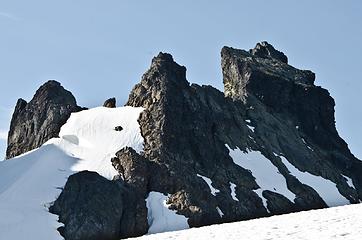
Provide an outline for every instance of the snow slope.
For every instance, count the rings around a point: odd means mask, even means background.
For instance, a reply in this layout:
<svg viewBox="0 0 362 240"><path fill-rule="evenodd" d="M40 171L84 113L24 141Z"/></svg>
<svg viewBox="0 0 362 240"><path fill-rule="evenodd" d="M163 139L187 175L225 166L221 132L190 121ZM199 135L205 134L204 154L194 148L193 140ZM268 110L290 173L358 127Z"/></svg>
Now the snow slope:
<svg viewBox="0 0 362 240"><path fill-rule="evenodd" d="M49 213L47 209L50 203L56 199L65 183L68 176L78 171L87 170L96 171L101 175L110 179L116 174L110 161L117 151L126 146L130 146L137 151L142 151L143 141L137 120L143 109L130 107L112 108L99 107L77 113L73 113L67 123L62 127L59 138L51 139L40 148L6 161L0 162L0 240L11 239L17 240L26 239L49 240L62 239L56 229L60 225L57 221L57 216ZM121 132L115 131L115 127L120 125L124 128Z"/></svg>
<svg viewBox="0 0 362 240"><path fill-rule="evenodd" d="M338 207L308 211L257 219L246 221L216 225L179 231L156 234L144 236L134 239L143 240L169 240L173 239L184 240L210 240L214 239L221 240L237 240L241 239L264 240L322 240L355 240L362 239L362 204L357 204Z"/></svg>

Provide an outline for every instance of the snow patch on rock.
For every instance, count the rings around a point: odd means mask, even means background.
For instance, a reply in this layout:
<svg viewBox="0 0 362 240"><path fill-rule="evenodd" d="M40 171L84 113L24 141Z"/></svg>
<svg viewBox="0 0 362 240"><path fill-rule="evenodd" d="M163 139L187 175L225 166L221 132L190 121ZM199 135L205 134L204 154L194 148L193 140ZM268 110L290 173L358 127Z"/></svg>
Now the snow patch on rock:
<svg viewBox="0 0 362 240"><path fill-rule="evenodd" d="M350 204L349 200L342 196L339 192L337 188L335 183L329 180L319 176L316 176L310 173L306 172L302 172L294 166L283 156L274 153L274 155L280 157L283 163L287 168L290 173L294 176L301 182L315 189L320 196L326 203L329 207Z"/></svg>
<svg viewBox="0 0 362 240"><path fill-rule="evenodd" d="M148 220L149 228L148 233L150 234L163 232L170 231L180 230L189 228L188 222L186 217L182 215L177 214L176 211L172 210L168 208L167 200L168 196L158 192L150 192L146 200L146 204L148 209Z"/></svg>
<svg viewBox="0 0 362 240"><path fill-rule="evenodd" d="M295 197L296 197L294 193L290 191L287 187L286 179L284 177L279 171L277 167L273 165L271 161L264 156L261 152L257 151L250 151L244 152L239 149L232 150L227 144L226 146L229 150L229 154L233 160L235 164L236 164L243 168L250 170L260 188L260 191L259 189L255 191L262 199L265 206L265 200L262 196L262 191L267 190L273 191L278 193L286 197L291 201L294 202Z"/></svg>
<svg viewBox="0 0 362 240"><path fill-rule="evenodd" d="M208 178L199 174L197 174L197 176L202 178L208 185L210 189L212 195L216 196L216 193L220 192L220 191L212 186L212 182L211 179Z"/></svg>
<svg viewBox="0 0 362 240"><path fill-rule="evenodd" d="M237 197L236 196L236 185L235 184L230 182L231 195L233 200L238 201L239 201Z"/></svg>
<svg viewBox="0 0 362 240"><path fill-rule="evenodd" d="M220 208L218 207L216 207L216 209L218 213L221 218L225 215L224 214Z"/></svg>
<svg viewBox="0 0 362 240"><path fill-rule="evenodd" d="M350 187L355 189L355 187L351 178L347 177L349 176L342 175L346 180L347 183Z"/></svg>

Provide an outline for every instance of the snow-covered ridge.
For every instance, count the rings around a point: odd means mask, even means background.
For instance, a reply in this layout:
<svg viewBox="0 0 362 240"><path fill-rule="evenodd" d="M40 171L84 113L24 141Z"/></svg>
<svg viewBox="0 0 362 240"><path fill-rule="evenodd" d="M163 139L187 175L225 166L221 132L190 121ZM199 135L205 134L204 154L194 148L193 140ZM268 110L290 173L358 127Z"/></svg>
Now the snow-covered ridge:
<svg viewBox="0 0 362 240"><path fill-rule="evenodd" d="M354 240L361 239L362 235L362 204L356 204L339 207L335 207L324 209L300 212L251 220L210 226L179 231L156 234L134 238L141 240L171 240L175 239L182 240L195 240L206 239L210 240L214 239L221 240L237 240L242 239L263 240L267 239L272 240L316 240Z"/></svg>
<svg viewBox="0 0 362 240"><path fill-rule="evenodd" d="M72 114L68 121L61 129L60 138L55 138L50 140L38 149L9 160L0 162L0 217L0 239L28 239L30 235L33 239L44 240L63 239L56 230L60 225L57 221L57 216L49 213L46 208L56 199L69 176L76 172L84 170L94 171L110 180L117 173L112 166L110 160L116 152L126 146L132 147L138 152L142 150L143 140L137 120L143 109L130 107L110 108L99 107ZM114 131L116 126L122 126L123 131Z"/></svg>

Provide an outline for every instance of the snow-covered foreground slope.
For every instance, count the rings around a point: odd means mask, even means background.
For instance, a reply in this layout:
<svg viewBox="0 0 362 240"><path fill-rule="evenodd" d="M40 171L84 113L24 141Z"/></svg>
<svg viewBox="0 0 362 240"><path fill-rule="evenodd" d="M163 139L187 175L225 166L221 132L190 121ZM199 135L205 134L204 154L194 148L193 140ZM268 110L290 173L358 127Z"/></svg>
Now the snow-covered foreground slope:
<svg viewBox="0 0 362 240"><path fill-rule="evenodd" d="M315 210L263 218L246 221L216 225L179 231L149 235L135 239L144 240L159 240L168 239L189 240L193 239L198 240L205 240L216 239L221 240L225 239L230 240L248 239L253 240L310 240L355 240L362 239L362 204L350 205L325 209Z"/></svg>
<svg viewBox="0 0 362 240"><path fill-rule="evenodd" d="M56 198L65 184L67 177L75 172L85 170L96 171L101 175L110 179L116 174L110 160L118 150L128 145L138 151L142 150L143 141L137 120L143 109L130 107L112 108L99 107L77 113L73 113L67 123L62 127L59 138L52 139L38 149L15 158L0 163L0 240L13 239L17 240L24 239L51 240L62 239L56 229L60 225L57 221L57 216L49 213L47 208ZM122 126L123 130L119 132L113 129L117 126Z"/></svg>

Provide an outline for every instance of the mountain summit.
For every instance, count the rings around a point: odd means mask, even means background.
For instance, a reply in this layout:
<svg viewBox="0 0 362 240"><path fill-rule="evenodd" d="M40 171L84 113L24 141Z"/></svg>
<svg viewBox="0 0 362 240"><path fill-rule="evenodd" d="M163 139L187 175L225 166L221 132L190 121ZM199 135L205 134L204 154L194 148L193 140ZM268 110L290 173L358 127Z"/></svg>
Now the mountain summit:
<svg viewBox="0 0 362 240"><path fill-rule="evenodd" d="M162 53L152 59L151 66L131 92L125 107L112 108L103 107L81 111L69 92L61 90L49 95L60 103L45 97L46 101L33 100L28 104L23 101L18 102L13 118L9 137L8 158L38 147L48 138L60 136L49 142L73 158L69 180L61 186L62 192L49 209L58 216L63 226L59 227L60 234L67 239L115 239L213 224L243 220L273 215L361 202L362 198L362 162L353 156L336 131L334 113L334 100L326 90L314 84L315 74L308 70L301 70L289 65L287 56L265 41L248 51L225 47L221 50L221 63L225 93L210 86L191 85L186 78L186 68L176 63L170 54ZM51 133L37 130L37 125L53 127ZM52 108L60 117L44 114ZM40 99L42 90L38 90L33 99ZM22 124L22 116L26 116L26 124ZM27 161L26 154L20 160Z"/></svg>
<svg viewBox="0 0 362 240"><path fill-rule="evenodd" d="M76 100L72 94L72 93L64 89L59 82L53 80L49 80L37 90L32 100L28 103L22 99L18 100L12 117L9 134L8 135L8 145L6 154L6 158L11 158L39 147L48 140L54 137L57 137L61 127L70 116L71 112L76 112L83 109L76 105Z"/></svg>

